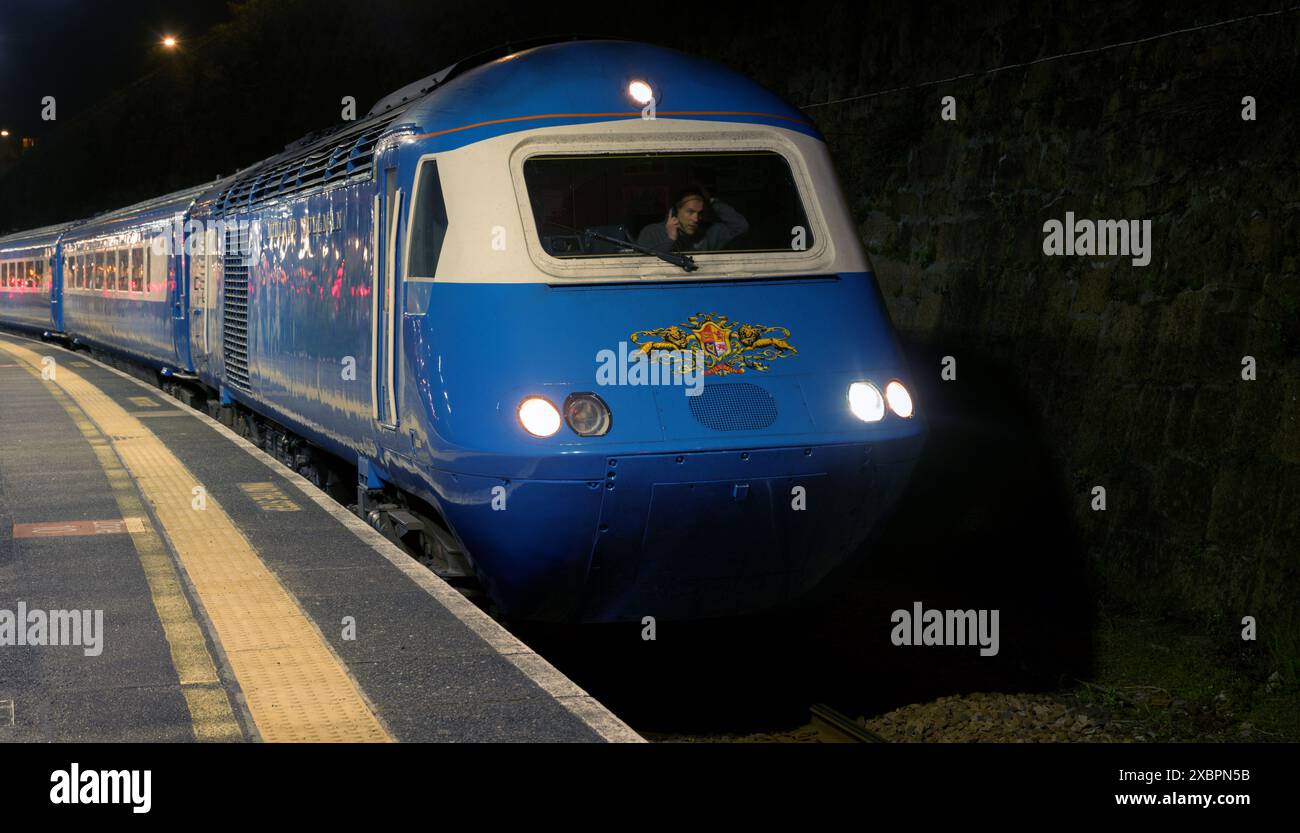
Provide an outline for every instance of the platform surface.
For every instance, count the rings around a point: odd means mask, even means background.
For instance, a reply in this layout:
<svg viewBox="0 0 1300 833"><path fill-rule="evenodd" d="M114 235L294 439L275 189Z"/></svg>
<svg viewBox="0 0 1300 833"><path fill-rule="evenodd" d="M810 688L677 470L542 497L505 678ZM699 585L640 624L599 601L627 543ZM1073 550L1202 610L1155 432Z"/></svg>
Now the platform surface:
<svg viewBox="0 0 1300 833"><path fill-rule="evenodd" d="M0 332L0 741L638 741L635 732L445 583L302 478L223 426L139 380L56 345Z"/></svg>

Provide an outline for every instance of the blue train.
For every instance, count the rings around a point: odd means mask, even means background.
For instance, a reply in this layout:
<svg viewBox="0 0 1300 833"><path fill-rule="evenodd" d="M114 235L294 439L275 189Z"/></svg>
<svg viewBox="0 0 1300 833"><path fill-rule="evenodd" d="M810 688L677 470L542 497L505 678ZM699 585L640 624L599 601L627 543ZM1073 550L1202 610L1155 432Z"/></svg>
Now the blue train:
<svg viewBox="0 0 1300 833"><path fill-rule="evenodd" d="M803 113L741 76L704 60L642 43L570 39L468 58L387 97L361 119L306 138L233 177L89 219L0 238L0 322L131 361L280 448L288 462L317 476L324 458L356 463L358 512L423 554L445 576L472 575L506 618L594 622L702 618L769 609L802 596L859 547L895 501L925 440L892 327L820 133Z"/></svg>

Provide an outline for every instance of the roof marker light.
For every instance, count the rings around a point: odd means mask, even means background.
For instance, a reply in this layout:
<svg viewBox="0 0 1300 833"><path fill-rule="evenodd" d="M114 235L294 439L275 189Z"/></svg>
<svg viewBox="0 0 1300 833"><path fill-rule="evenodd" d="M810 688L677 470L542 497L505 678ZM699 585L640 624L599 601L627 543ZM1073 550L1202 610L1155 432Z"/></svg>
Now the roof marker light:
<svg viewBox="0 0 1300 833"><path fill-rule="evenodd" d="M647 82L640 80L634 80L628 86L628 95L637 103L643 105L647 104L655 98L651 87Z"/></svg>

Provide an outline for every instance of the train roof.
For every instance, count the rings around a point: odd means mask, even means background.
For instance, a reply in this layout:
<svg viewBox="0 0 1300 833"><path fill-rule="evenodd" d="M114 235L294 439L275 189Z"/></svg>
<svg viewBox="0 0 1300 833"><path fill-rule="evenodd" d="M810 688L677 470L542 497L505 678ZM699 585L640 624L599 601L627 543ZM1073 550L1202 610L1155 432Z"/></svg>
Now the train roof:
<svg viewBox="0 0 1300 833"><path fill-rule="evenodd" d="M137 223L153 221L171 216L184 211L202 195L217 188L221 188L234 177L228 177L211 182L179 190L106 212L77 223L70 229L81 235L92 235Z"/></svg>
<svg viewBox="0 0 1300 833"><path fill-rule="evenodd" d="M741 122L772 125L822 138L811 119L799 109L750 79L711 60L647 43L606 39L553 42L487 61L445 79L428 94L411 103L402 119L446 149L514 131L567 124L642 118L641 106L627 95L630 81L647 81L655 93L655 118Z"/></svg>
<svg viewBox="0 0 1300 833"><path fill-rule="evenodd" d="M414 102L428 95L456 77L474 68L537 46L572 41L580 36L566 36L562 38L538 38L502 45L460 60L418 81L408 84L377 102L361 120L339 124L310 133L287 146L283 152L253 165L235 175L216 200L223 211L232 211L261 204L271 199L289 196L319 186L338 184L369 177L378 140Z"/></svg>
<svg viewBox="0 0 1300 833"><path fill-rule="evenodd" d="M31 246L49 245L57 241L62 234L86 221L84 220L76 220L13 233L0 237L0 248L10 249L21 248L25 244Z"/></svg>
<svg viewBox="0 0 1300 833"><path fill-rule="evenodd" d="M383 138L400 127L408 132L437 131L450 147L526 127L607 119L640 118L641 112L626 95L627 82L637 77L650 81L661 95L660 116L719 119L775 124L820 137L808 116L749 79L708 60L661 47L630 41L566 36L505 45L458 61L379 100L363 119L314 132L287 146L284 151L239 173L216 199L222 211L233 212L316 188L370 178L375 153Z"/></svg>

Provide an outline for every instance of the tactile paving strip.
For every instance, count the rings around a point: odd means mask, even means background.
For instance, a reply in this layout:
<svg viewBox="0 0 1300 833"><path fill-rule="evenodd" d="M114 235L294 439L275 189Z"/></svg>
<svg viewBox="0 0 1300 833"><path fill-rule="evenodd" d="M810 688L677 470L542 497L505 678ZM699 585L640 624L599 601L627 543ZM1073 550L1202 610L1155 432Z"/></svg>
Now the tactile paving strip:
<svg viewBox="0 0 1300 833"><path fill-rule="evenodd" d="M191 582L243 692L254 723L265 741L386 741L393 740L317 628L263 562L212 496L194 490L203 486L148 428L96 387L65 367L58 367L55 380L106 437L148 501ZM0 346L38 370L42 367L39 354L2 340Z"/></svg>

